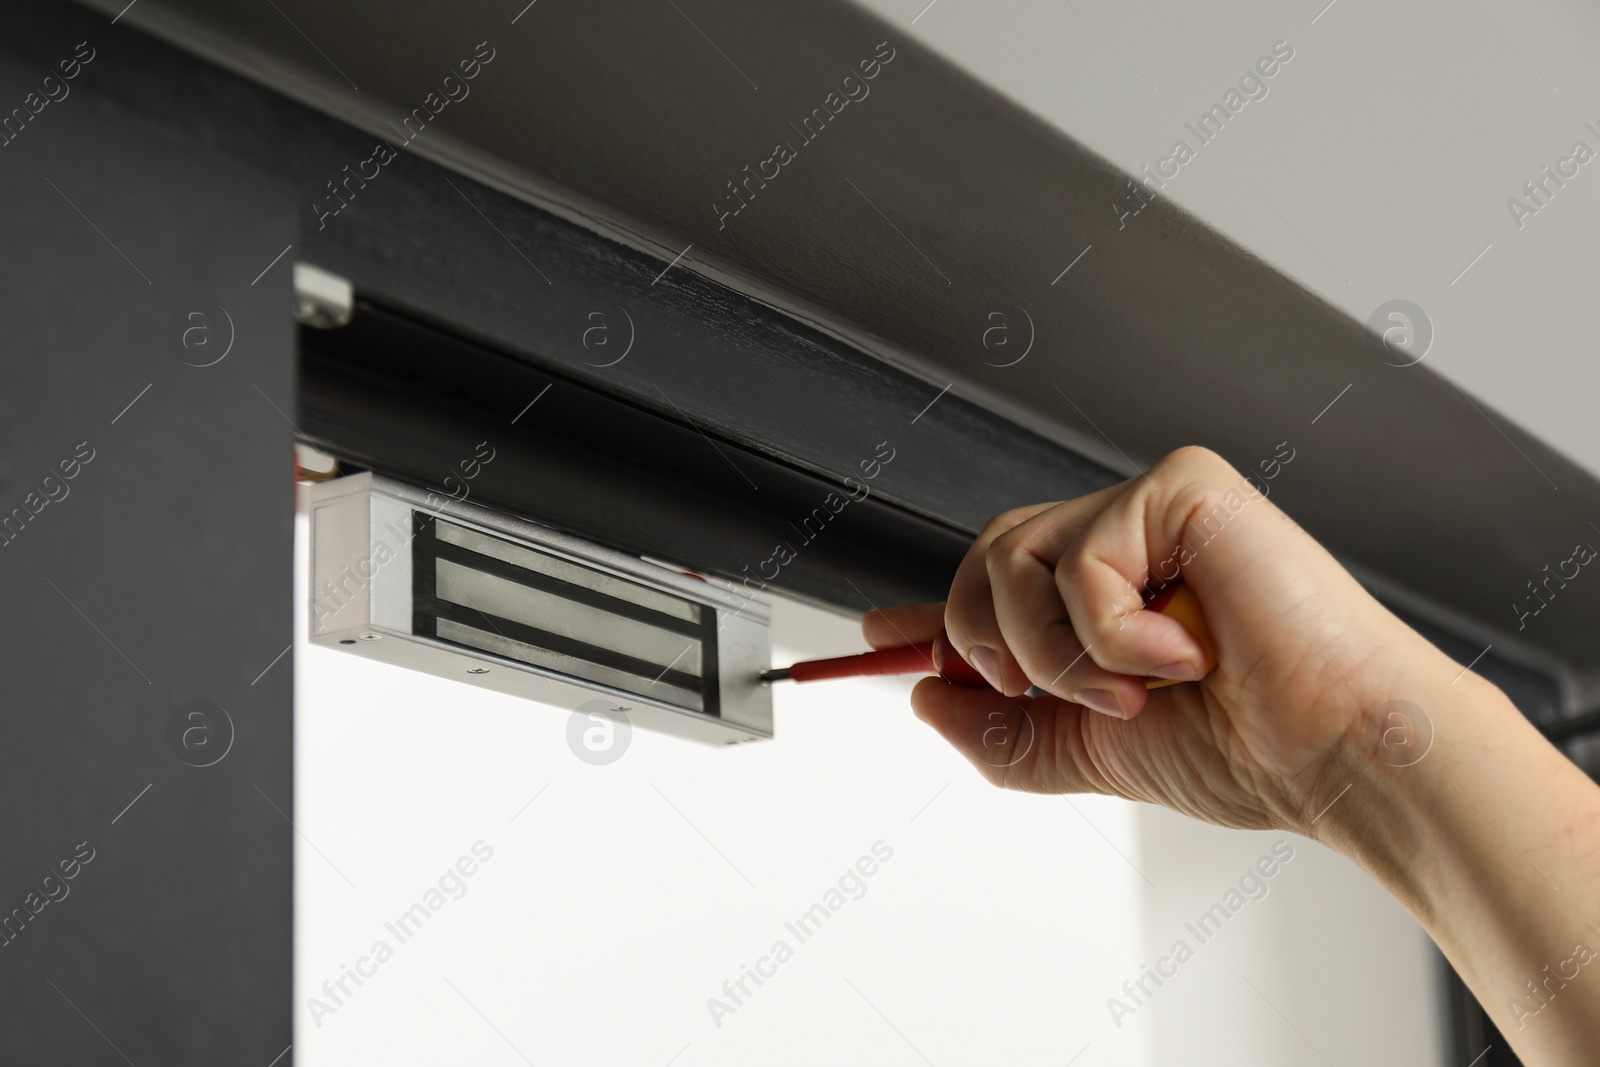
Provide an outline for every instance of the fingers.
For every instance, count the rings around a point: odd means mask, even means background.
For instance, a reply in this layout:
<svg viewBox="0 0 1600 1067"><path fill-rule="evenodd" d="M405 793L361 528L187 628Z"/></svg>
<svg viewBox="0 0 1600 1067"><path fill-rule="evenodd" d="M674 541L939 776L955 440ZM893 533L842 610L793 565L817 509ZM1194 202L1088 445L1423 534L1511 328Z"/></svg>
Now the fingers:
<svg viewBox="0 0 1600 1067"><path fill-rule="evenodd" d="M893 648L925 643L936 638L944 627L945 606L943 602L890 607L869 612L862 620L862 630L866 641L874 649Z"/></svg>
<svg viewBox="0 0 1600 1067"><path fill-rule="evenodd" d="M1057 562L1065 545L1078 538L1079 519L1063 506L1040 513L994 540L986 557L996 619L1004 642L1030 681L1047 692L1117 718L1130 718L1142 711L1146 698L1144 676L1110 671L1093 657L1093 643L1086 647L1079 639L1057 583Z"/></svg>
<svg viewBox="0 0 1600 1067"><path fill-rule="evenodd" d="M912 693L912 706L919 718L932 727L994 785L1034 792L1108 792L1108 787L1095 773L1083 750L1079 720L1085 709L1049 696L1034 698L1009 698L995 691L954 686L935 677L921 680Z"/></svg>
<svg viewBox="0 0 1600 1067"><path fill-rule="evenodd" d="M964 658L998 690L1010 696L1018 696L1026 691L1030 683L1028 676L1007 647L996 618L986 558L990 545L1014 526L1056 505L1042 504L1001 513L987 523L964 558L953 581L945 618L945 626L954 645Z"/></svg>
<svg viewBox="0 0 1600 1067"><path fill-rule="evenodd" d="M1384 675L1405 674L1395 635L1421 642L1367 593L1333 557L1218 455L1189 447L1169 454L1144 475L1080 500L1007 512L990 522L967 554L953 582L943 621L956 648L1001 691L968 690L927 679L912 694L915 711L996 784L1033 790L1092 790L1193 808L1188 792L1200 778L1242 788L1231 776L1242 752L1248 764L1265 752L1290 777L1391 690ZM1197 640L1176 617L1144 609L1143 592L1182 581L1175 607L1209 630L1209 641ZM1205 680L1204 685L1145 691L1147 679ZM1130 719L1127 723L1088 713L1090 707ZM1048 695L1021 698L1030 682Z"/></svg>
<svg viewBox="0 0 1600 1067"><path fill-rule="evenodd" d="M1059 543L1054 583L1078 636L1091 645L1094 661L1109 671L1183 681L1199 680L1211 667L1209 652L1176 619L1143 609L1141 590L1179 573L1169 562L1173 550L1179 563L1194 558L1185 541L1188 515L1205 510L1206 503L1242 481L1230 466L1212 453L1199 449L1186 449L1170 455L1099 513L1080 533Z"/></svg>
<svg viewBox="0 0 1600 1067"><path fill-rule="evenodd" d="M1198 448L1175 451L1145 475L1079 500L1008 512L991 521L969 551L953 584L945 622L956 648L1006 695L1021 695L1031 683L1054 695L1124 719L1139 713L1146 701L1145 679L1197 680L1210 671L1212 656L1176 619L1143 609L1142 590L1181 577L1189 516L1227 515L1212 506L1225 496L1237 497L1243 479L1217 455Z"/></svg>
<svg viewBox="0 0 1600 1067"><path fill-rule="evenodd" d="M1010 648L1035 684L1047 691L1123 718L1137 713L1144 705L1145 677L1197 681L1206 672L1206 652L1178 621L1143 609L1142 590L1150 576L1150 540L1146 535L1144 511L1150 493L1161 493L1141 481L1086 519L1062 507L1038 514L996 539L986 555L996 616Z"/></svg>

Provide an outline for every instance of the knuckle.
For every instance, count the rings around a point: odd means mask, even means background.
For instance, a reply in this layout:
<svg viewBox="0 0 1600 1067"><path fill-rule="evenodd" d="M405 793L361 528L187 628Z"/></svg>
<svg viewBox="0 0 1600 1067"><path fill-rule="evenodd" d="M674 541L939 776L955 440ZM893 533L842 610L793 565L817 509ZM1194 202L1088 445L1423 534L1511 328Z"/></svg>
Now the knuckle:
<svg viewBox="0 0 1600 1067"><path fill-rule="evenodd" d="M1027 554L1027 544L1021 533L1022 527L1014 527L995 539L988 547L985 553L985 565L992 577L1011 574L1025 561Z"/></svg>
<svg viewBox="0 0 1600 1067"><path fill-rule="evenodd" d="M1143 603L1142 598L1132 586L1127 586L1125 600L1121 595L1105 599L1078 597L1078 602L1083 605L1083 617L1074 616L1075 621L1080 623L1086 632L1079 635L1088 644L1093 644L1095 653L1104 648L1115 648L1127 639L1126 615L1130 612L1141 610ZM1088 550L1084 549L1065 557L1057 564L1055 577L1057 587L1065 601L1072 602L1070 591L1075 588L1082 590L1084 585L1083 574L1089 563ZM1091 659L1099 659L1091 652Z"/></svg>
<svg viewBox="0 0 1600 1067"><path fill-rule="evenodd" d="M1091 554L1091 545L1084 543L1076 546L1061 555L1055 566L1057 581L1064 591L1067 585L1078 585Z"/></svg>
<svg viewBox="0 0 1600 1067"><path fill-rule="evenodd" d="M1188 445L1175 450L1161 460L1157 467L1169 468L1190 475L1221 477L1238 475L1232 465L1218 453L1204 446Z"/></svg>
<svg viewBox="0 0 1600 1067"><path fill-rule="evenodd" d="M1195 458L1174 464L1161 480L1165 506L1175 515L1183 516L1187 528L1203 537L1209 537L1226 525L1243 507L1250 494L1247 483L1237 470L1214 452L1197 446L1191 446L1172 454L1168 459L1192 452Z"/></svg>
<svg viewBox="0 0 1600 1067"><path fill-rule="evenodd" d="M1033 506L1023 506L1002 511L996 518L1002 521L1007 528L1014 526L1023 521L1035 510Z"/></svg>
<svg viewBox="0 0 1600 1067"><path fill-rule="evenodd" d="M945 630L952 645L964 657L977 645L987 643L990 639L980 618L969 612L952 611L946 613Z"/></svg>
<svg viewBox="0 0 1600 1067"><path fill-rule="evenodd" d="M1008 520L1009 512L1001 512L989 518L980 529L977 539L978 543L985 543L991 541L1013 525Z"/></svg>
<svg viewBox="0 0 1600 1067"><path fill-rule="evenodd" d="M1188 521L1209 537L1228 523L1236 509L1232 503L1238 496L1237 492L1214 485L1190 485L1175 499L1182 513L1188 516Z"/></svg>
<svg viewBox="0 0 1600 1067"><path fill-rule="evenodd" d="M980 543L994 540L1025 521L1034 509L1030 507L1019 507L1000 512L991 517L981 528L978 539Z"/></svg>

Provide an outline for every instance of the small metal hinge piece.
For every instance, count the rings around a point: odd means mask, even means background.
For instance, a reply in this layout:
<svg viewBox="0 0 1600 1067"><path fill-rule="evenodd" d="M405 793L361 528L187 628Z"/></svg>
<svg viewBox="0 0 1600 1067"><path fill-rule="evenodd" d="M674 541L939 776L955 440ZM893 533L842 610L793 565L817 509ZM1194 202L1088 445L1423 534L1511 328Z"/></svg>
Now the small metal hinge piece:
<svg viewBox="0 0 1600 1067"><path fill-rule="evenodd" d="M353 287L347 279L306 263L295 262L293 272L293 282L295 301L295 318L298 323L321 329L332 329L347 325L351 320L353 309Z"/></svg>

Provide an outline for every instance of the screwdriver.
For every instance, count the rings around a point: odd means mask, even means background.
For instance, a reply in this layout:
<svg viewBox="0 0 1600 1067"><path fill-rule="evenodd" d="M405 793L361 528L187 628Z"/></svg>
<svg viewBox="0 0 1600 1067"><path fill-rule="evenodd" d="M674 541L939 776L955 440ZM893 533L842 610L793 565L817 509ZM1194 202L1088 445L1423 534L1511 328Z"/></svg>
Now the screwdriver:
<svg viewBox="0 0 1600 1067"><path fill-rule="evenodd" d="M962 658L944 631L934 641L873 651L847 656L797 662L789 667L769 668L760 673L761 681L768 682L787 680L802 683L840 678L913 674L936 675L952 684L967 688L992 688L982 676ZM1177 620L1200 644L1212 662L1216 661L1215 649L1197 598L1187 586L1180 582L1144 592L1145 609L1160 612ZM1151 678L1145 684L1151 689L1180 683L1175 681Z"/></svg>

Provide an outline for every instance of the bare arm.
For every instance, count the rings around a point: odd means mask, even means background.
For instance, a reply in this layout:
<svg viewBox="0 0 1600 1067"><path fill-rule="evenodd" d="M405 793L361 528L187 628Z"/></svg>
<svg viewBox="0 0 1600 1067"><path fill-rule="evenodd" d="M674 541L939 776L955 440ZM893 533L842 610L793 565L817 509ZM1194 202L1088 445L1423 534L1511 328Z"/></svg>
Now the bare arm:
<svg viewBox="0 0 1600 1067"><path fill-rule="evenodd" d="M963 655L1002 691L959 689L929 678L913 692L914 709L997 785L1040 792L1096 792L1156 803L1221 825L1292 830L1317 838L1359 862L1412 912L1446 953L1525 1061L1540 1064L1594 1063L1600 1031L1600 789L1540 736L1493 685L1459 667L1376 602L1329 554L1213 453L1185 448L1134 480L1079 500L1022 509L992 519L962 564L947 602L869 615L865 634L879 647L932 637L943 623ZM1140 610L1142 589L1178 575L1197 593L1216 645L1213 656L1171 618ZM1024 751L994 752L1022 735L1024 719L1035 742ZM1147 692L1148 676L1202 681Z"/></svg>
<svg viewBox="0 0 1600 1067"><path fill-rule="evenodd" d="M1316 837L1359 862L1411 911L1449 958L1524 1061L1531 1064L1590 1064L1600 1059L1600 790L1537 732L1496 688L1472 674L1455 683L1437 682L1418 697L1428 703L1435 733L1431 751L1413 767L1341 756L1351 776L1349 793L1312 829Z"/></svg>

